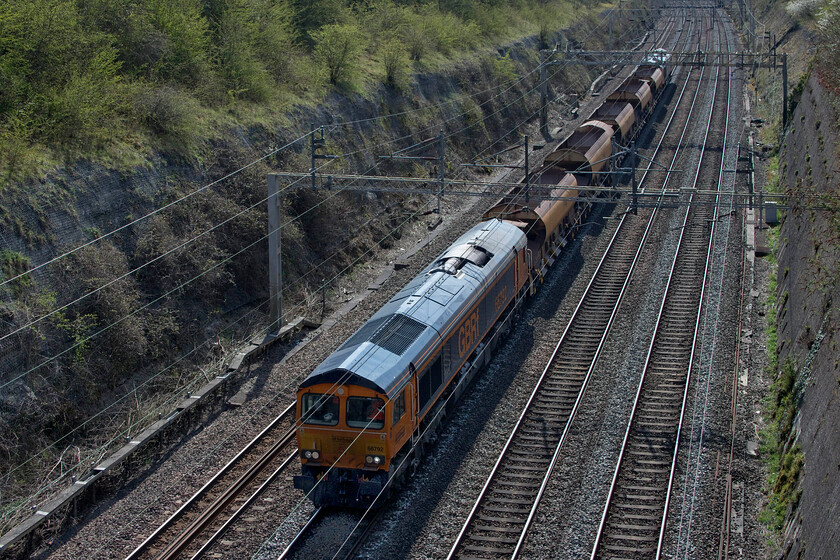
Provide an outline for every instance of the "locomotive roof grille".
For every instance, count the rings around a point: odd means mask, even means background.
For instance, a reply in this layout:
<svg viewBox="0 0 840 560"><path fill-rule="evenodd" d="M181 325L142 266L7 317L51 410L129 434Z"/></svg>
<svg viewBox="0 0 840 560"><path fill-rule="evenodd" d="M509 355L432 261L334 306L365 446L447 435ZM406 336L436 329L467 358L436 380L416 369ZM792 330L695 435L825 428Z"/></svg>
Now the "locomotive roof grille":
<svg viewBox="0 0 840 560"><path fill-rule="evenodd" d="M371 337L370 342L379 346L397 355L402 355L407 349L420 335L427 326L405 315L400 314L396 314L391 316L383 326Z"/></svg>
<svg viewBox="0 0 840 560"><path fill-rule="evenodd" d="M370 320L366 323L349 339L340 348L348 348L356 346L371 339L372 336L389 317L381 317Z"/></svg>

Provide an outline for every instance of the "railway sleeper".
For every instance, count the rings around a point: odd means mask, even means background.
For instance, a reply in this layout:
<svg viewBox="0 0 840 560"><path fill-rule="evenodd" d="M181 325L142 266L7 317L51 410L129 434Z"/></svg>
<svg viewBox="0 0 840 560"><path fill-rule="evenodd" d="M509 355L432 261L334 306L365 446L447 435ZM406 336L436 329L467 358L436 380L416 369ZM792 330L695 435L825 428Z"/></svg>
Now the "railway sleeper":
<svg viewBox="0 0 840 560"><path fill-rule="evenodd" d="M624 491L616 494L624 499L631 500L656 501L660 501L660 498L658 494L625 492ZM624 490L624 488L621 489Z"/></svg>
<svg viewBox="0 0 840 560"><path fill-rule="evenodd" d="M621 510L622 509L649 511L661 511L661 507L657 505L650 505L617 501L613 503L614 507L615 507Z"/></svg>
<svg viewBox="0 0 840 560"><path fill-rule="evenodd" d="M490 516L482 514L477 514L476 518L482 521L492 523L503 524L507 524L512 520L508 517L500 517Z"/></svg>
<svg viewBox="0 0 840 560"><path fill-rule="evenodd" d="M532 505L532 501L525 499L506 498L502 497L494 496L488 497L488 502L498 505L501 504L507 504L519 506L528 506L528 511L530 511L530 505Z"/></svg>
<svg viewBox="0 0 840 560"><path fill-rule="evenodd" d="M533 498L538 487L525 492L521 491L512 491L492 490L492 495L489 499L493 502L498 503L509 503L519 505L528 505L533 503Z"/></svg>
<svg viewBox="0 0 840 560"><path fill-rule="evenodd" d="M502 554L511 555L514 549L505 549L485 547L478 546L472 545L468 545L464 547L465 550L475 552L481 553Z"/></svg>
<svg viewBox="0 0 840 560"><path fill-rule="evenodd" d="M609 525L613 528L622 530L639 531L651 531L655 526L658 530L658 526L650 525L642 525L624 524L617 523Z"/></svg>
<svg viewBox="0 0 840 560"><path fill-rule="evenodd" d="M493 536L470 534L469 537L470 539L481 542L487 542L496 543L504 545L511 545L515 546L519 539L512 539L508 537L498 536Z"/></svg>
<svg viewBox="0 0 840 560"><path fill-rule="evenodd" d="M529 515L531 510L530 506L524 509L511 507L511 505L504 506L490 502L482 505L482 510L485 511L507 514L506 522L510 522L522 517L526 517Z"/></svg>
<svg viewBox="0 0 840 560"><path fill-rule="evenodd" d="M476 525L473 528L477 531L498 532L507 533L518 534L522 531L517 528L504 527L502 526Z"/></svg>
<svg viewBox="0 0 840 560"><path fill-rule="evenodd" d="M525 490L523 489L531 490L535 488L535 479L531 478L528 482L515 482L510 480L506 480L499 483L500 486L507 487L514 487L509 489L500 488L495 491L500 492L506 492L520 494ZM536 486L538 487L538 483Z"/></svg>
<svg viewBox="0 0 840 560"><path fill-rule="evenodd" d="M665 453L669 452L669 449L662 447L663 448L651 449L646 448L642 449L636 449L632 451L633 454L638 455L654 457L660 457Z"/></svg>
<svg viewBox="0 0 840 560"><path fill-rule="evenodd" d="M635 474L641 473L644 474L664 475L670 472L670 469L659 469L641 468L641 466L630 466L630 471Z"/></svg>
<svg viewBox="0 0 840 560"><path fill-rule="evenodd" d="M524 458L512 457L504 459L506 462L502 465L502 469L506 472L510 470L514 470L532 473L545 472L544 468L533 465L533 463ZM523 464L510 464L512 463L525 463Z"/></svg>

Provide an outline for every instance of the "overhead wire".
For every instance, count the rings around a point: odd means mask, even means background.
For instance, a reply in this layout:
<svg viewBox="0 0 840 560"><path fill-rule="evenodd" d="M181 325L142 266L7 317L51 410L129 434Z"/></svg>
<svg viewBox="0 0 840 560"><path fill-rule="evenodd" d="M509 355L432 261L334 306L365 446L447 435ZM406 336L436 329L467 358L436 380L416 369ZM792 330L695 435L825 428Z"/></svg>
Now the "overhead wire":
<svg viewBox="0 0 840 560"><path fill-rule="evenodd" d="M403 226L406 222L411 220L413 216L420 212L420 209L406 219L402 224L400 224L386 235L383 239L383 240L391 235L398 229ZM359 261L362 257L363 255L359 256L354 262L354 263ZM342 273L340 272L336 274L334 278L336 278ZM306 211L308 212L311 211L314 207ZM302 216L299 216L294 219L296 219ZM234 258L235 255L230 256ZM347 265L352 267L352 262L351 265ZM288 221L287 223L284 225L288 225ZM183 286L183 285L179 287L179 288ZM324 202L323 200L322 203Z"/></svg>
<svg viewBox="0 0 840 560"><path fill-rule="evenodd" d="M248 423L267 407L276 401L280 396L285 394L285 392L289 386L295 387L299 382L299 376L290 380L290 384L285 385L284 387L267 400L265 404L258 409L241 423L240 426L244 426ZM215 447L211 449L198 461L198 466L216 454L220 449L224 449L224 445L230 437L237 433L237 430L232 430L227 437L220 442ZM145 512L145 508L130 520L129 524L136 522L140 515ZM161 493L155 497L154 501L156 501L165 494ZM336 381L335 387L339 386L343 380ZM171 484L175 484L175 480L170 480ZM431 201L427 201L426 205L429 205ZM117 538L120 533L113 536Z"/></svg>
<svg viewBox="0 0 840 560"><path fill-rule="evenodd" d="M46 447L34 453L26 460L0 475L5 478L10 476L37 458L43 456L52 447L71 437L80 430L90 425L97 419L132 396L136 396L136 391L149 386L161 376L189 358L194 354L205 348L215 340L217 335L213 335L201 342L150 377L144 380L140 384L83 421ZM132 431L138 426L143 424L148 415L120 430L110 439L101 444L84 458L75 465L70 465L65 473L54 482L69 477L81 465L89 462L91 457L99 451L106 449ZM249 310L224 328L221 332L229 331L232 327L266 304L267 300L254 309ZM176 394L176 401L183 393L183 386ZM159 406L151 412L156 413L163 406ZM40 492L30 497L37 497Z"/></svg>
<svg viewBox="0 0 840 560"><path fill-rule="evenodd" d="M230 220L230 218L193 237L129 271L42 315L0 336L0 342L26 329L30 328L72 306L100 292L104 289L128 277L213 231ZM281 147L239 169L190 193L106 234L77 247L51 260L30 269L25 272L1 282L0 286L4 285L76 252L160 212L176 204L184 201L214 185L219 183L262 161L314 133L312 131ZM392 144L404 139L411 138L414 134L409 134L398 138L385 141L371 147L367 146L350 152L346 152L338 156L346 158L379 147ZM479 107L485 105L506 92L534 71L534 69L523 76L511 81L514 85L503 90L496 95L481 103ZM468 111L463 111L444 120L443 124L453 121L465 115ZM433 125L421 130L420 133L430 130L441 125ZM502 86L497 86L484 91L490 91ZM241 212L231 218L240 217ZM328 160L321 168L329 164ZM428 110L428 106L421 109ZM449 102L443 102L441 106ZM533 89L525 93L530 93Z"/></svg>
<svg viewBox="0 0 840 560"><path fill-rule="evenodd" d="M246 166L235 172L231 174L230 174L224 178L223 178L212 183L202 188L203 189L213 185L236 173L247 168L248 166ZM205 271L205 272L198 275L192 279L182 284L177 288L175 289L179 289L183 287L188 284L196 278L197 278L208 272L209 271ZM116 229L118 230L114 230L114 232L111 232L105 236L100 237L93 241L94 242L102 239L103 238L109 236L107 235L111 235L117 231L119 231L120 228ZM182 200L200 191L194 191L194 192L179 200ZM276 153L276 151L267 155L260 159L264 159L275 153ZM175 203L175 202L172 203L158 210L159 211ZM183 244L182 245L175 248L173 249L176 250L182 248ZM172 293L172 291L165 293L163 297ZM47 263L42 263L38 268L47 264L49 264L49 262ZM298 141L303 138L304 138L309 135L307 134L308 135L303 135ZM231 256L231 258L237 255L243 251L239 251L241 252L235 254ZM8 383L4 384L5 385L0 386L0 388L4 387L8 385ZM465 130L470 127L466 127L462 129L461 130L461 131ZM26 273L33 272L31 271L36 269L31 269ZM131 223L136 223L136 221L138 221L143 218L137 218L139 219L134 222ZM454 118L450 118L449 120L452 120L458 117L452 117ZM126 227L132 224L128 224L125 226L123 226L123 228ZM6 282L14 280L14 278L10 279ZM500 111L496 111L496 112L492 114L494 115ZM113 281L117 281L122 278L122 277L115 280ZM83 247L83 246L76 249L77 250ZM73 252L69 252L66 254L70 254ZM249 163L249 167L251 165L254 163L250 164ZM357 153L355 152L351 152L351 154L353 153ZM251 246L247 247L246 248L246 249L250 247ZM288 225L288 222L285 224ZM53 261L50 262L54 262L55 258ZM93 335L91 336L95 336L97 335ZM212 270L212 269L213 268L209 269ZM98 334L100 334L99 333L95 333ZM529 90L532 91L534 90ZM394 115L389 115L392 116ZM387 117L389 116L384 116ZM261 160L256 160L259 161ZM90 244L85 244L88 245ZM143 309L142 307L141 310ZM99 332L101 333L102 331ZM41 366L36 366L39 367Z"/></svg>
<svg viewBox="0 0 840 560"><path fill-rule="evenodd" d="M300 507L302 503L304 503L307 498L307 495L298 502L298 505L294 507L292 511L281 524L271 537L265 541L264 541L259 550L254 556L258 556L260 553L266 546L269 540L270 540L279 532L282 527L291 517ZM351 444L347 446L347 447L342 454L342 457L352 446L352 442ZM356 437L357 440L363 434L365 430L363 430L359 432L359 433ZM400 392L398 390L394 390L395 394L399 394ZM392 401L392 397L388 397L388 402ZM465 127L465 128L460 131L462 131L467 129L470 127ZM484 151L488 151L490 147L489 147ZM331 469L333 468L332 464L329 468ZM491 144L491 148L492 146L494 144ZM537 114L536 112L533 114ZM557 73L556 71L555 74ZM344 546L343 544L342 547Z"/></svg>
<svg viewBox="0 0 840 560"><path fill-rule="evenodd" d="M197 194L234 176L311 135L315 131L310 131L285 145L270 152L242 167L175 200L109 232L17 275L1 281L0 286L12 282L111 236L192 197ZM196 236L118 277L113 279L58 307L0 336L0 342L57 314L73 305L78 303L129 276L200 238L218 228L214 227ZM537 70L532 70L522 76L476 93L469 94L469 97L475 97L483 93L511 84L496 95L483 102L479 106L486 104L509 90ZM405 112L345 123L342 126L407 114L413 111L406 111ZM414 111L426 111L444 106L456 100L448 100L439 104L417 108ZM407 135L400 138L383 142L373 147L392 144L399 140L412 137L412 135ZM370 146L355 151L341 154L345 157L370 150ZM465 115L466 111L445 120L444 124Z"/></svg>
<svg viewBox="0 0 840 560"><path fill-rule="evenodd" d="M282 146L271 150L262 156L235 170L189 193L131 221L91 240L62 253L19 274L0 281L0 286L10 283L77 252L86 247L113 236L117 233L186 200L203 191L222 182L275 155L311 135L316 131L313 130L302 135ZM459 100L451 99L440 103L395 113L329 125L334 128L354 125L401 116L422 111L433 110L458 101ZM525 75L477 92L467 95L473 97L522 80L533 72L533 70Z"/></svg>
<svg viewBox="0 0 840 560"><path fill-rule="evenodd" d="M186 241L188 242L182 243L182 244L171 249L162 255L160 256L164 256L169 254L172 252L181 248L191 240ZM206 234L207 233L208 233L217 227L224 224L225 222L221 223L223 224L218 224L209 230L204 232L198 236L196 236L196 238ZM347 266L349 267L361 260L361 259L364 255L365 254L363 254L355 260L349 265ZM113 281L106 285L109 285L124 278L124 277L128 275L123 275L123 276L113 280ZM172 365L168 366L161 371L158 375L168 370L170 367L176 365L174 364L170 364ZM140 386L144 385L152 380L158 376L154 376L142 384ZM88 423L86 422L85 421L82 425L73 430L73 432L74 432ZM142 268L145 266L158 259L153 259L154 260L149 262L138 268ZM104 412L104 410L102 411L99 413L89 420L93 420L95 417ZM233 216L226 221L228 221L239 216ZM342 272L338 272L335 277L338 277L341 273ZM91 338L95 337L98 333L91 335ZM178 289L184 286L186 283L178 287ZM386 239L389 235L390 236L393 231L386 236ZM370 252L371 251L366 251L365 255ZM4 387L6 385L2 385L0 388ZM67 434L65 437L66 437L72 434ZM329 283L328 281L325 285L326 285L330 284ZM176 363L181 360L179 358L179 360L174 363ZM87 341L83 341L82 344L83 344ZM346 266L344 270L348 269L347 268ZM107 408L111 408L109 407L108 406L105 410L107 410ZM412 215L412 216L417 214L416 213ZM70 302L72 303L70 304L74 303L76 302ZM402 223L400 226L397 227L401 227ZM195 238L191 239L194 240ZM412 217L408 218L411 219L411 218ZM112 404L117 404L115 403L114 403Z"/></svg>
<svg viewBox="0 0 840 560"><path fill-rule="evenodd" d="M282 146L271 151L257 159L187 194L127 223L46 261L35 266L22 273L0 281L0 287L5 285L43 268L98 242L111 237L120 232L136 224L192 197L236 175L290 147L313 133L309 132Z"/></svg>
<svg viewBox="0 0 840 560"><path fill-rule="evenodd" d="M73 305L82 301L88 297L97 293L123 279L177 251L226 224L234 219L239 217L268 199L268 197L263 199L193 237L181 243L141 265L117 277L106 283L66 304L54 309L38 318L31 321L0 337L1 341L25 329L36 325L47 318L51 317ZM107 328L98 330L95 334L75 344L64 351L21 374L10 381L0 384L0 389L5 387L46 364L51 362L56 358L82 345L92 338L104 332ZM488 115L484 116L482 120L462 128L445 136L451 137L473 127L504 110L510 103ZM272 155L276 154L277 150L226 176L226 178L232 176L237 173ZM177 200L181 201L223 180L222 178L182 198ZM351 152L344 153L339 157L348 157L370 149L368 146ZM97 239L102 239L113 234L143 218L139 218L132 222L114 230L108 234ZM94 240L64 254L68 255L92 244ZM184 283L178 287L181 288L190 283L207 272L200 274ZM528 90L517 98L515 101L517 101L535 90L537 86ZM144 218L153 215L175 203L173 202L152 213L147 214ZM141 307L138 311L147 308L152 304L162 299L158 298ZM449 122L467 113L463 112L458 115L449 118L443 122ZM287 147L313 133L311 132L286 145ZM125 317L114 322L111 326L118 324L127 317L133 316L134 312ZM318 168L323 168L330 164L330 159ZM553 72L552 77L561 71L559 68ZM30 270L34 270L49 263L45 263ZM292 184L282 189L285 190L291 188ZM388 144L393 143L393 141L381 143ZM495 98L495 96L485 102L486 103ZM234 254L234 256L239 254L243 251ZM300 182L299 178L295 183ZM171 291L164 296L171 294ZM53 263L58 257L52 261ZM19 278L21 275L14 278Z"/></svg>

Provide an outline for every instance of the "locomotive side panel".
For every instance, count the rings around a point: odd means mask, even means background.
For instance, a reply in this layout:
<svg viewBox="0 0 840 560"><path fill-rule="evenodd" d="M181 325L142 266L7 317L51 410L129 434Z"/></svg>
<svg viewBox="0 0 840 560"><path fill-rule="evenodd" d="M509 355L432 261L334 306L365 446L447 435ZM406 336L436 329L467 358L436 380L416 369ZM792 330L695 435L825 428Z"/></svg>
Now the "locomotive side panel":
<svg viewBox="0 0 840 560"><path fill-rule="evenodd" d="M442 343L440 352L418 367L417 386L419 418L423 419L460 370L481 341L495 324L501 314L515 297L517 290L517 281L514 260L519 253L513 251L504 257L504 270L487 285L482 287L473 303L466 310L453 329L449 330Z"/></svg>

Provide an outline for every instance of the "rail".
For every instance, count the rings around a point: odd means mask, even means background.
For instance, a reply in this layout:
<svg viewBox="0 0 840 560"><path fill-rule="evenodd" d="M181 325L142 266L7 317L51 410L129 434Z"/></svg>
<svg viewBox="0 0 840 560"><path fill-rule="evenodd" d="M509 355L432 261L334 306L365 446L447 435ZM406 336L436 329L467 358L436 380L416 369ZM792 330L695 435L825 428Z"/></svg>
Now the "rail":
<svg viewBox="0 0 840 560"><path fill-rule="evenodd" d="M598 267L515 426L449 553L449 559L463 555L474 557L503 555L515 558L519 553L567 434L616 313L656 215L655 209L641 235L628 235L625 229L625 213ZM680 104L689 82L688 76L677 100ZM624 260L620 263L610 258L623 251ZM676 114L674 110L665 129L670 129ZM664 140L664 135L655 149L658 154ZM668 182L667 178L661 187L664 193ZM697 97L696 93L691 105L693 111Z"/></svg>
<svg viewBox="0 0 840 560"><path fill-rule="evenodd" d="M247 445L130 554L125 560L136 560L151 552L155 545L185 517L200 505L201 501L220 484L233 470L255 453L271 434L292 418L291 427L264 451L257 460L249 465L244 472L207 507L198 512L186 529L178 534L162 551L158 551L160 558L174 558L186 549L200 533L204 531L233 500L244 492L255 478L272 464L280 452L295 440L294 419L295 406L293 403L282 412ZM281 465L260 487L245 503L249 505L253 500L291 461L297 454L293 453L290 457L283 461ZM231 521L241 514L241 507L225 523L222 529L218 530L201 549L216 540Z"/></svg>
<svg viewBox="0 0 840 560"><path fill-rule="evenodd" d="M668 509L670 502L693 364L698 342L699 328L718 215L717 204L708 220L709 207L694 208L689 204L686 210L676 251L643 371L591 555L592 560L613 555L654 555L658 559L662 554ZM703 147L694 180L695 186L699 180L713 119L710 115L703 140ZM731 69L728 76L724 120L724 140L727 135L730 111ZM712 99L716 97L721 71L718 67ZM724 172L725 153L721 153L719 180ZM687 330L693 331L690 340L684 338ZM701 235L707 227L708 233Z"/></svg>

